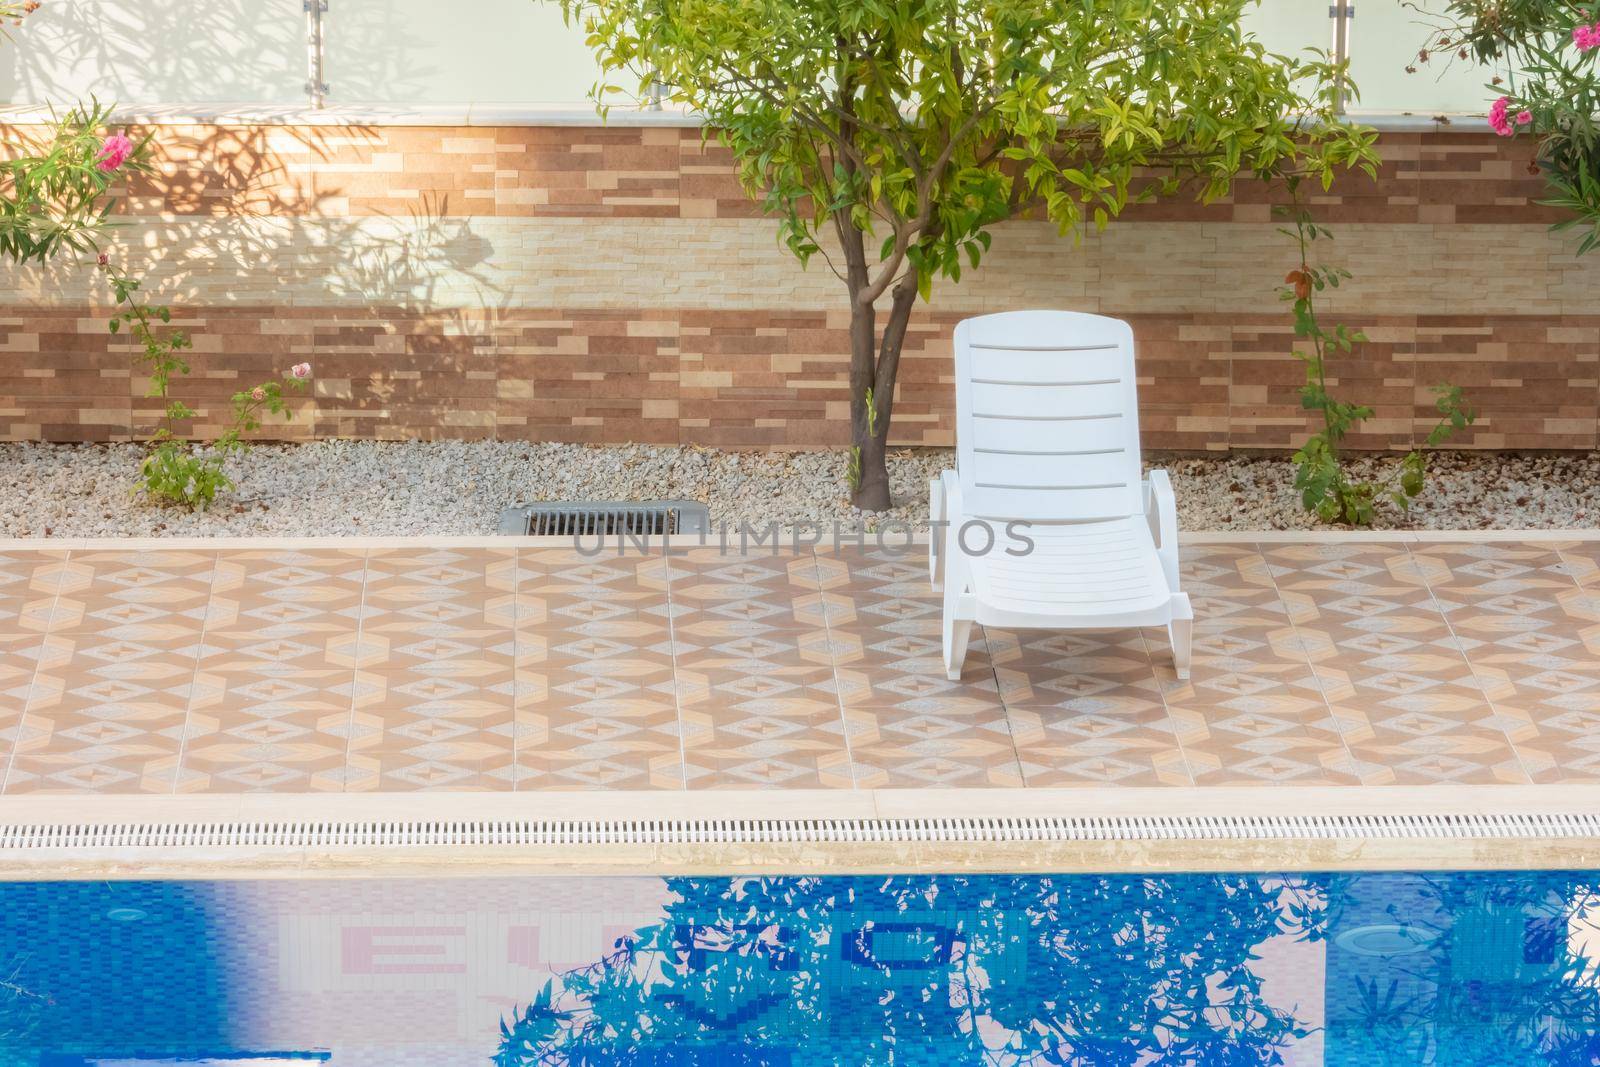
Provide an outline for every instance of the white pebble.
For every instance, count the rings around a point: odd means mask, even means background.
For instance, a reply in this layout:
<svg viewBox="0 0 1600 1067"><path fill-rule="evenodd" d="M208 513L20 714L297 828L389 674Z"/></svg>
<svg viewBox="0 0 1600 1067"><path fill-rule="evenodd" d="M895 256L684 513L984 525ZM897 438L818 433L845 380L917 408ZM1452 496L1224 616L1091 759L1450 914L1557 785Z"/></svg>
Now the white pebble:
<svg viewBox="0 0 1600 1067"><path fill-rule="evenodd" d="M262 445L228 468L240 488L203 513L150 504L130 494L143 453L137 445L0 444L0 535L15 537L322 535L469 535L494 533L502 508L536 500L689 498L709 503L714 522L789 523L804 521L858 523L864 518L849 505L844 452L724 452L703 448L635 445L593 446L515 442L381 442L323 441L300 445ZM1444 453L1434 457L1427 490L1407 517L1387 505L1378 511L1380 528L1569 528L1583 524L1600 495L1600 455ZM1222 457L1150 456L1171 471L1182 529L1308 529L1322 525L1300 509L1290 462L1284 457L1251 455ZM906 449L891 454L891 484L899 506L877 519L925 524L928 478L953 462L949 449ZM1366 479L1393 469L1394 457L1358 457L1352 461L1353 476Z"/></svg>

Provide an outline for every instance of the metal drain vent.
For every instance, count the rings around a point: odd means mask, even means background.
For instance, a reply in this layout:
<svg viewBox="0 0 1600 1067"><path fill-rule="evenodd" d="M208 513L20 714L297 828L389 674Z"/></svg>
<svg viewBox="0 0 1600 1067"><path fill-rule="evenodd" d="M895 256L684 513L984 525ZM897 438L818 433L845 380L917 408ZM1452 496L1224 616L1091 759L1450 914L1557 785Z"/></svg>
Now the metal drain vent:
<svg viewBox="0 0 1600 1067"><path fill-rule="evenodd" d="M1600 838L1600 818L1590 815L1488 815L1259 817L1185 816L1155 817L853 819L561 820L514 819L444 820L213 821L130 823L0 824L0 852L240 847L276 849L448 846L508 847L561 845L936 842L969 843L1081 841L1215 841L1441 839L1456 840Z"/></svg>
<svg viewBox="0 0 1600 1067"><path fill-rule="evenodd" d="M520 536L656 536L709 533L709 512L705 504L687 500L660 501L573 501L536 503L509 508L501 513L498 534Z"/></svg>

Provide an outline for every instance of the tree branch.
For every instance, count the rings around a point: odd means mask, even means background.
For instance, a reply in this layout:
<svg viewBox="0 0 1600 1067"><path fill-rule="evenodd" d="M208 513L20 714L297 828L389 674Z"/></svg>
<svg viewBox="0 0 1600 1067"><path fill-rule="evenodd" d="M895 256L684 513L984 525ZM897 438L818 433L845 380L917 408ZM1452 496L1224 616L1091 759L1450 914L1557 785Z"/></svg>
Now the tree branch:
<svg viewBox="0 0 1600 1067"><path fill-rule="evenodd" d="M952 158L957 147L993 106L991 100L975 110L947 139L940 153L918 183L917 208L914 216L895 226L895 240L889 256L881 261L881 267L876 278L855 296L857 301L871 304L893 284L914 237L919 237L928 225L932 214L932 196L935 184Z"/></svg>
<svg viewBox="0 0 1600 1067"><path fill-rule="evenodd" d="M875 388L873 396L877 424L886 427L890 424L898 367L910 316L918 292L915 272L908 272L895 284L889 316L885 326L875 370Z"/></svg>

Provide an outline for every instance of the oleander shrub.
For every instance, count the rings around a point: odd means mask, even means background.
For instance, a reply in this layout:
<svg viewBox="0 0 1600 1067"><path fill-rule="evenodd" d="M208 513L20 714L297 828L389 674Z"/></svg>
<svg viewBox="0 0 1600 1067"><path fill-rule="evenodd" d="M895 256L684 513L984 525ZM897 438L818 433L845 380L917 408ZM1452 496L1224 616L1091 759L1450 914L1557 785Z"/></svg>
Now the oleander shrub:
<svg viewBox="0 0 1600 1067"><path fill-rule="evenodd" d="M183 353L192 346L186 334L170 328L171 308L144 302L140 280L112 261L101 245L107 231L114 225L115 186L149 170L149 137L137 140L115 126L111 107L93 101L67 110L38 139L8 146L0 167L0 255L18 264L39 264L64 258L92 258L111 287L118 309L109 322L110 333L130 336L137 344L135 364L151 381L147 395L163 400L162 422L150 437L137 491L156 501L201 508L234 484L225 471L226 462L247 450L244 435L260 427L265 414L287 415L286 393L304 389L311 375L310 364L297 364L280 378L233 394L228 427L211 443L192 443L179 438L179 424L198 413L170 395L173 378L190 372ZM0 2L0 28L14 26L40 6L31 0L21 4Z"/></svg>
<svg viewBox="0 0 1600 1067"><path fill-rule="evenodd" d="M1579 255L1600 247L1600 77L1600 4L1570 0L1452 0L1446 7L1446 22L1420 51L1419 59L1444 53L1507 70L1485 88L1495 97L1486 114L1490 127L1502 137L1529 137L1537 139L1536 167L1544 174L1551 193L1543 203L1564 208L1570 215L1555 226L1580 231Z"/></svg>

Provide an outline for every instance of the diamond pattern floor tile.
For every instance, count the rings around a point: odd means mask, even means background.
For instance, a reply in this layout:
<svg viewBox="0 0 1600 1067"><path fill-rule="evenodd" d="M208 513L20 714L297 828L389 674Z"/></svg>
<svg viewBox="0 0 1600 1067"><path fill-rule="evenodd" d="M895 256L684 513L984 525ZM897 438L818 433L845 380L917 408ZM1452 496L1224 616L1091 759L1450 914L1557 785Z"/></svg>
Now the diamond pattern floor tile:
<svg viewBox="0 0 1600 1067"><path fill-rule="evenodd" d="M352 722L352 697L367 566L364 550L222 550L214 576L177 785L179 792L340 791L344 786Z"/></svg>
<svg viewBox="0 0 1600 1067"><path fill-rule="evenodd" d="M1199 785L1356 784L1354 762L1340 734L1314 670L1261 553L1250 546L1207 545L1185 555L1181 574L1196 614L1190 679L1178 680L1165 629L1145 630L1144 644L1195 781Z"/></svg>
<svg viewBox="0 0 1600 1067"><path fill-rule="evenodd" d="M644 789L674 789L683 787L683 763L677 709L671 700L637 697L599 699L578 703L530 701L518 705L515 715L515 787L519 790Z"/></svg>
<svg viewBox="0 0 1600 1067"><path fill-rule="evenodd" d="M1528 782L1528 776L1426 583L1424 569L1403 544L1345 543L1264 546L1263 554L1362 780L1366 784Z"/></svg>
<svg viewBox="0 0 1600 1067"><path fill-rule="evenodd" d="M468 678L410 670L357 671L353 680L349 776L346 781L346 791L439 787L489 789L502 780L508 788L513 779L514 743L512 670L509 664L493 676Z"/></svg>
<svg viewBox="0 0 1600 1067"><path fill-rule="evenodd" d="M1197 610L1192 677L1177 680L1164 630L1077 634L976 628L960 682L941 671L940 606L920 550L863 546L810 553L725 554L714 548L600 555L506 544L437 548L115 551L9 549L0 554L0 759L6 792L159 792L991 787L1589 782L1600 777L1600 542L1287 543L1185 546L1183 579Z"/></svg>
<svg viewBox="0 0 1600 1067"><path fill-rule="evenodd" d="M516 623L524 627L538 627L554 635L588 623L643 617L665 622L669 618L668 589L669 562L663 555L635 553L588 556L566 549L532 549L517 553Z"/></svg>
<svg viewBox="0 0 1600 1067"><path fill-rule="evenodd" d="M813 556L728 555L713 547L675 552L670 558L674 631L677 638L706 646L735 638L798 630L814 630L824 627L816 565Z"/></svg>
<svg viewBox="0 0 1600 1067"><path fill-rule="evenodd" d="M814 556L726 555L715 549L694 549L672 557L673 648L676 695L682 735L685 782L690 789L742 787L848 787L854 782Z"/></svg>
<svg viewBox="0 0 1600 1067"><path fill-rule="evenodd" d="M160 641L199 632L203 627L218 557L216 553L174 550L166 552L88 552L72 554L62 574L49 627L51 633L94 633L131 640Z"/></svg>
<svg viewBox="0 0 1600 1067"><path fill-rule="evenodd" d="M47 628L68 557L66 551L16 551L0 553L0 635L11 636L27 633L43 633Z"/></svg>
<svg viewBox="0 0 1600 1067"><path fill-rule="evenodd" d="M663 596L617 613L552 627L548 621L524 615L517 628L514 708L515 788L522 790L683 788L683 773L670 620ZM522 597L529 595L524 581Z"/></svg>
<svg viewBox="0 0 1600 1067"><path fill-rule="evenodd" d="M859 788L902 787L906 788L1022 786L1022 774L1004 707L999 704L931 696L890 706L850 705L844 712L855 785Z"/></svg>
<svg viewBox="0 0 1600 1067"><path fill-rule="evenodd" d="M838 703L799 697L776 697L744 701L736 709L713 705L700 709L681 709L680 716L683 732L685 778L689 788L702 789L785 787L790 788L849 788L854 782Z"/></svg>
<svg viewBox="0 0 1600 1067"><path fill-rule="evenodd" d="M1504 543L1431 545L1412 550L1494 710L1496 722L1509 738L1534 782L1594 782L1600 776L1600 668L1600 603L1591 599L1558 549L1548 545Z"/></svg>
<svg viewBox="0 0 1600 1067"><path fill-rule="evenodd" d="M1074 711L1055 706L1008 705L1007 714L1025 784L1035 787L1053 787L1120 784L1134 786L1189 785L1193 782L1169 717L1159 702L1131 694L1101 703L1096 711Z"/></svg>
<svg viewBox="0 0 1600 1067"><path fill-rule="evenodd" d="M342 791L351 724L351 670L276 668L266 664L262 668L198 672L192 692L178 791L229 792Z"/></svg>
<svg viewBox="0 0 1600 1067"><path fill-rule="evenodd" d="M94 551L71 554L62 569L44 643L15 739L6 792L70 791L171 792L176 785L190 698L200 653L217 554L176 550L167 553Z"/></svg>
<svg viewBox="0 0 1600 1067"><path fill-rule="evenodd" d="M1045 787L1102 782L1148 785L1190 783L1190 776L1172 722L1163 705L1138 631L1055 633L1044 631L1007 631L985 626L981 642L992 663L999 698L1004 702L1024 778L1028 785Z"/></svg>

